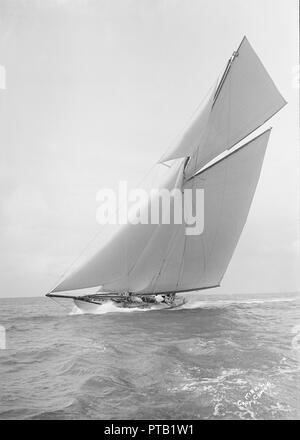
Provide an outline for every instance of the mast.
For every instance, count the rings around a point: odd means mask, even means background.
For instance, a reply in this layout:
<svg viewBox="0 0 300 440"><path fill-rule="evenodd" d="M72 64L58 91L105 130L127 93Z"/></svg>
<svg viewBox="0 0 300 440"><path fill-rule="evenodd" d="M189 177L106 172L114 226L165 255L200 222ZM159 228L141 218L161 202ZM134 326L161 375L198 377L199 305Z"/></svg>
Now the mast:
<svg viewBox="0 0 300 440"><path fill-rule="evenodd" d="M225 70L221 78L218 86L215 93L213 102L212 107L214 106L217 99L224 83L227 77L230 70L231 66L235 59L238 55L238 51L234 51L226 66Z"/></svg>

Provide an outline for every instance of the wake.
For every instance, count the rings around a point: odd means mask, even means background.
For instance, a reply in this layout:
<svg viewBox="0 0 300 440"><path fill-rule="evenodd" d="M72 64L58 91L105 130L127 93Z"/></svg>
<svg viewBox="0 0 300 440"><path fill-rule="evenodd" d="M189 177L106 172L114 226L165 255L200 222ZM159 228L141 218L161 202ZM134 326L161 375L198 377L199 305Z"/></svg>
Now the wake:
<svg viewBox="0 0 300 440"><path fill-rule="evenodd" d="M246 305L259 304L274 303L289 302L293 302L299 300L299 298L275 298L271 299L239 299L233 300L235 299L225 300L194 300L188 301L178 309L186 309L209 308L221 308L228 307L236 305L241 305L245 304Z"/></svg>
<svg viewBox="0 0 300 440"><path fill-rule="evenodd" d="M93 305L93 308L89 310L84 310L74 305L72 310L68 315L84 315L88 314L99 315L103 315L113 313L129 313L142 312L159 311L163 310L170 311L188 310L197 309L226 308L231 306L263 304L273 303L292 302L299 300L297 297L293 298L253 299L230 299L202 300L186 297L186 302L182 305L171 308L167 308L163 305L160 306L156 304L147 308L133 307L135 308L117 307L112 301L108 301L101 305Z"/></svg>

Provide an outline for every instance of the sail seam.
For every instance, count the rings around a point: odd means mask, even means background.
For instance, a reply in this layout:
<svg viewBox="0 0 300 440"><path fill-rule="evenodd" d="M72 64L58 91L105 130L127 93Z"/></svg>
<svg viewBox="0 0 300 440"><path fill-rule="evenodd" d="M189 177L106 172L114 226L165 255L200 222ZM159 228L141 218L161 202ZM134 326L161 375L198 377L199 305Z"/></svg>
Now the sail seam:
<svg viewBox="0 0 300 440"><path fill-rule="evenodd" d="M181 279L183 275L184 263L184 257L186 249L187 236L185 235L184 234L184 238L183 253L182 254L180 266L179 273L176 285L176 289L177 289L180 283Z"/></svg>
<svg viewBox="0 0 300 440"><path fill-rule="evenodd" d="M153 286L154 293L156 291L155 287L158 282L167 260L167 259L174 248L177 237L180 231L180 228L177 229L179 230L175 230L172 235L169 241L166 255L165 256L163 259L161 266L159 269L159 270L153 277L150 284L151 285ZM173 243L173 241L172 238L175 238ZM174 234L176 236L174 237L173 236ZM171 247L170 245L171 242Z"/></svg>
<svg viewBox="0 0 300 440"><path fill-rule="evenodd" d="M172 238L174 234L175 236L175 241L180 231L180 228L177 228L172 234L169 240L167 250L165 257L164 257L160 268L157 274L154 275L151 281L150 285L153 285L153 289L155 292L155 286L158 281L165 264L167 260L167 258L170 254L174 246ZM182 171L182 175L181 190L184 183L183 181L184 179L184 175L185 169L190 159L189 157L188 157L185 162ZM178 180L177 181L175 187L177 186ZM171 246L170 248L170 244L171 242Z"/></svg>

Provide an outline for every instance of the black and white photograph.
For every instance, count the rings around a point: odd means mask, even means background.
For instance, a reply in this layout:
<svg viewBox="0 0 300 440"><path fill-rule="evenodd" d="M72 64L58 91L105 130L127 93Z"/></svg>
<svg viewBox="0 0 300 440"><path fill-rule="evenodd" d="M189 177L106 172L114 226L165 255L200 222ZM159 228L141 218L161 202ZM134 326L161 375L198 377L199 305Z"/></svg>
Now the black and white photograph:
<svg viewBox="0 0 300 440"><path fill-rule="evenodd" d="M162 435L199 438L198 421L300 420L300 269L299 26L299 0L0 0L0 420L98 420L100 435L145 438Z"/></svg>

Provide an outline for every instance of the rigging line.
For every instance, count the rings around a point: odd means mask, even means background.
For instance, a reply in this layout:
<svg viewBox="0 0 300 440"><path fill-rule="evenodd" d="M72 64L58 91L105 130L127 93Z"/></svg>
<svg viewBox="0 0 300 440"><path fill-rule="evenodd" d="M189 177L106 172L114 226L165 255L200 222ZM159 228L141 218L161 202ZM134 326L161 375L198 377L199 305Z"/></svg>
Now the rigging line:
<svg viewBox="0 0 300 440"><path fill-rule="evenodd" d="M129 270L129 274L134 270L139 261L139 260L144 254L146 250L150 245L152 241L157 233L157 228L154 228L154 229L151 233L145 246L142 251L137 257L131 268ZM181 172L182 164L181 164L176 172L177 174L175 184L175 189L177 186L177 184L179 176ZM152 200L150 200L150 212L151 210L151 206ZM161 226L162 222L160 225L160 223L155 226ZM149 203L148 205L148 214L149 212ZM183 169L182 172L183 174Z"/></svg>
<svg viewBox="0 0 300 440"><path fill-rule="evenodd" d="M150 286L153 286L153 290L155 293L155 286L158 281L166 262L171 252L175 246L175 243L178 235L180 231L180 225L177 226L179 227L175 229L172 233L170 238L169 239L167 247L167 251L164 257L163 258L162 263L156 275L155 273L150 283ZM189 158L187 158L183 167L182 172L182 176L179 178L182 179L181 186L181 191L182 193L182 188L184 177L184 171L187 164L189 160ZM178 179L179 175L178 174L175 186L176 189L178 186ZM174 238L174 234L175 236L175 241Z"/></svg>
<svg viewBox="0 0 300 440"><path fill-rule="evenodd" d="M232 108L231 101L232 83L232 76L230 75L228 79L229 96L228 99L228 121L227 119L228 129L227 146L227 150L231 149L230 148L230 144L231 132L231 112Z"/></svg>
<svg viewBox="0 0 300 440"><path fill-rule="evenodd" d="M155 286L158 281L167 259L174 245L173 238L174 240L174 235L177 235L180 229L176 227L176 229L172 231L171 236L168 241L166 254L162 257L162 261L157 273L154 273L149 286L153 286L153 290L155 293ZM182 192L182 187L184 176L184 170L189 160L189 158L187 158L184 163L182 167L182 164L179 169L174 187L174 188L178 188L179 187L179 183L181 180L180 186ZM174 200L173 203L174 205Z"/></svg>
<svg viewBox="0 0 300 440"><path fill-rule="evenodd" d="M203 253L203 267L205 280L206 282L206 274L207 266L206 251L206 247L204 238L204 234L202 232L201 237Z"/></svg>
<svg viewBox="0 0 300 440"><path fill-rule="evenodd" d="M171 166L164 162L161 162L161 166L162 165L166 167L171 168Z"/></svg>
<svg viewBox="0 0 300 440"><path fill-rule="evenodd" d="M226 67L218 86L214 96L214 98L213 107L218 97L222 87L229 72L229 71L231 64L231 58L230 58L227 63Z"/></svg>
<svg viewBox="0 0 300 440"><path fill-rule="evenodd" d="M123 234L124 238L124 247L125 247L124 251L125 263L125 268L126 280L125 282L127 286L127 289L125 290L129 291L129 277L128 260L129 260L128 257L129 252L128 247L128 234L124 233L126 234Z"/></svg>
<svg viewBox="0 0 300 440"><path fill-rule="evenodd" d="M186 250L187 238L186 234L185 233L184 240L183 252L181 261L179 274L178 279L176 285L176 289L181 281L182 276L183 278L184 268L184 258ZM193 174L197 173L196 172L197 165L198 161L199 150L200 148L200 144L199 144L196 151L196 159L194 162L194 169ZM192 182L192 191L196 190L195 189L195 178ZM183 199L183 204L184 202L184 197Z"/></svg>
<svg viewBox="0 0 300 440"><path fill-rule="evenodd" d="M222 216L224 204L225 195L226 187L226 183L228 175L228 170L229 162L227 161L225 161L224 180L223 179L222 193L220 206L218 218L220 220ZM219 234L219 230L221 222L219 220L218 225L220 225L216 227L216 229L213 240L212 241L212 245L208 256L208 260L210 259L211 253L212 255L214 245Z"/></svg>
<svg viewBox="0 0 300 440"><path fill-rule="evenodd" d="M237 51L234 51L231 57L228 62L223 75L220 81L219 85L217 89L214 97L214 101L212 106L213 108L215 104L221 91L226 80L229 74L234 61L239 55L239 47Z"/></svg>
<svg viewBox="0 0 300 440"><path fill-rule="evenodd" d="M107 225L106 225L100 230L102 231L97 231L92 238L70 265L63 273L59 278L59 279L53 287L49 292L52 292L60 283L66 276L68 272L72 269L77 262L82 256L90 246L100 234L104 233L104 229L105 230Z"/></svg>
<svg viewBox="0 0 300 440"><path fill-rule="evenodd" d="M184 237L184 243L182 256L180 266L178 277L176 285L176 289L177 289L182 279L184 271L184 258L186 250L187 240L187 236L185 232ZM197 164L199 147L198 147L196 155L196 159L195 164L196 164L196 162ZM195 180L193 180L192 185L192 192L195 188L194 186L195 184ZM183 197L183 205L184 203L184 195ZM196 165L195 166L196 169Z"/></svg>
<svg viewBox="0 0 300 440"><path fill-rule="evenodd" d="M128 278L130 273L131 274L133 272L137 265L140 259L145 252L148 247L149 246L157 231L157 230L155 227L154 229L150 236L141 253L137 256L135 261L132 266L128 271Z"/></svg>
<svg viewBox="0 0 300 440"><path fill-rule="evenodd" d="M184 258L186 250L187 242L187 236L185 233L184 238L184 243L183 250L180 267L179 274L176 285L176 288L178 288L179 283L180 283L183 276L184 270ZM194 163L194 173L192 174L195 174L198 160L198 156L200 147L200 143L196 151L196 159ZM195 178L192 183L192 191L195 190ZM184 202L184 196L183 198L183 204Z"/></svg>
<svg viewBox="0 0 300 440"><path fill-rule="evenodd" d="M165 256L162 261L162 263L156 275L155 273L151 281L150 286L153 286L153 290L155 293L155 287L163 270L169 256L173 250L174 249L177 237L180 231L180 230L179 226L177 230L176 228L173 232L168 244L167 252ZM173 240L174 238L174 242ZM170 245L171 243L171 247Z"/></svg>
<svg viewBox="0 0 300 440"><path fill-rule="evenodd" d="M138 257L131 268L128 267L128 239L129 238L125 237L125 241L124 248L125 246L124 255L125 262L124 262L126 278L128 287L128 291L129 289L129 278L130 274L134 269L138 261ZM157 162L155 162L149 169L147 172L135 186L136 187L138 187L150 174L153 169L157 166ZM114 280L108 282L113 282L119 279L122 279L122 276ZM149 240L150 241L155 231L153 231ZM164 164L162 165L166 165L168 168L172 168L168 165Z"/></svg>
<svg viewBox="0 0 300 440"><path fill-rule="evenodd" d="M200 142L199 140L199 144L196 148L196 150L192 155L190 159L190 166L193 170L193 175L197 173L196 172L198 161L200 147L201 143L203 144L203 136L202 137L202 142ZM222 71L221 71L217 79L210 88L204 99L209 95L210 95L212 91L217 89L219 84L220 78L222 75ZM210 128L209 131L205 130L204 135L205 133L205 138L204 138L206 141L210 133ZM207 129L209 124L210 114L209 114L207 121L206 128ZM213 105L212 104L210 111L211 114L213 106ZM188 177L187 182L189 179Z"/></svg>
<svg viewBox="0 0 300 440"><path fill-rule="evenodd" d="M227 137L227 145L229 146L230 133L231 125L231 87L232 85L231 76L229 76L228 83L229 87L228 106L228 115L227 124L228 128ZM223 210L224 200L225 199L226 183L228 174L228 170L229 162L225 160L224 182L223 180L222 194L218 219L221 219L222 214ZM213 248L216 240L219 234L219 229L217 226L212 243L212 245L208 256L208 260L210 259ZM220 225L220 222L217 224Z"/></svg>
<svg viewBox="0 0 300 440"><path fill-rule="evenodd" d="M184 243L182 256L180 266L179 273L176 285L176 290L178 287L180 282L183 275L184 263L184 257L186 249L187 237L186 233L184 231ZM183 192L183 208L184 206L184 190ZM193 181L192 186L194 183Z"/></svg>
<svg viewBox="0 0 300 440"><path fill-rule="evenodd" d="M219 76L217 82L218 86L212 86L210 90L214 88L216 89L212 106L211 107L211 112L213 108L220 93L224 83L227 78L228 75L232 64L235 59L238 55L238 51L234 51L232 56L229 60L226 66L224 73L219 74ZM200 147L200 143L197 147L196 152L196 157L194 161L194 167L193 174L196 174L196 170L197 166ZM229 76L229 85L231 88L231 76ZM231 89L230 87L229 94L231 93ZM208 137L208 133L207 132L206 137L207 138ZM229 141L228 139L228 143L229 145ZM230 113L229 116L230 118Z"/></svg>
<svg viewBox="0 0 300 440"><path fill-rule="evenodd" d="M188 235L184 234L184 243L182 256L181 260L179 273L176 285L176 289L178 288L179 284L180 283L183 276L184 268L184 259L186 248L187 240L187 236Z"/></svg>

